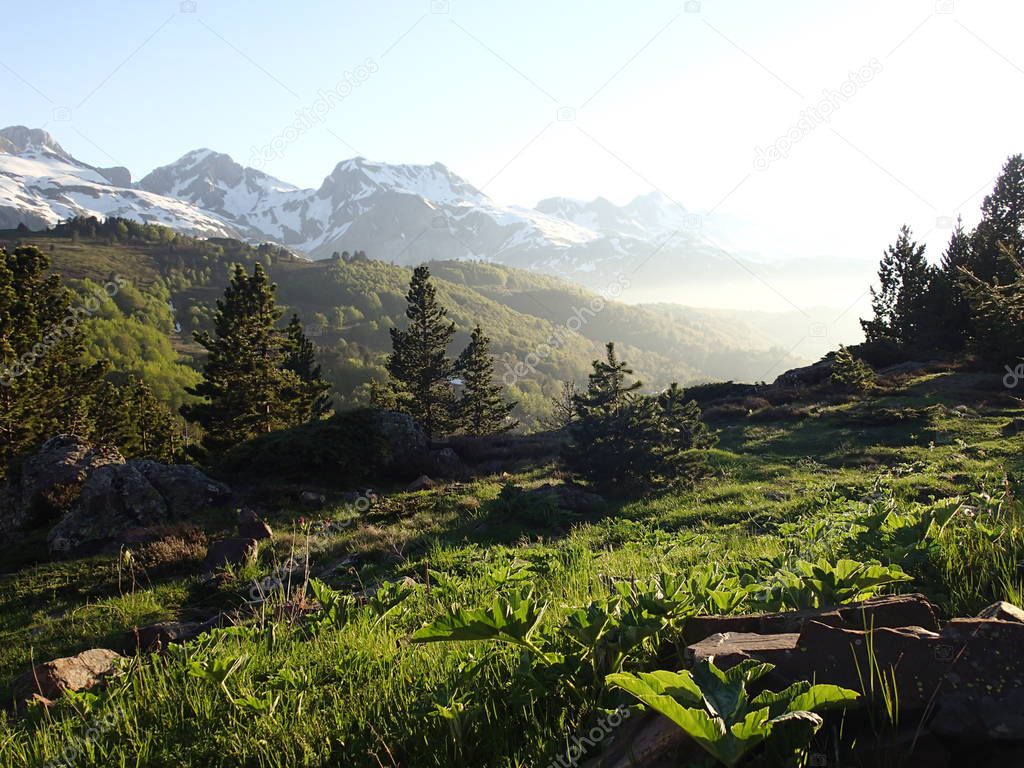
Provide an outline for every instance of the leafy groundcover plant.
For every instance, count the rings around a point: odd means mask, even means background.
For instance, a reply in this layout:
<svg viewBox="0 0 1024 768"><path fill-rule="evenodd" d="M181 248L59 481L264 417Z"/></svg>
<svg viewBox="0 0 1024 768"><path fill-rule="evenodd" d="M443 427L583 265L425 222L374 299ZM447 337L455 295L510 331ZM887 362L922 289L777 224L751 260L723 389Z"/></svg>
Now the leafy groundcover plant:
<svg viewBox="0 0 1024 768"><path fill-rule="evenodd" d="M711 658L698 663L692 671L610 674L607 679L608 684L622 689L646 706L666 717L682 729L713 758L725 766L736 766L758 746L777 763L796 765L806 752L811 739L823 723L818 711L847 705L859 697L856 692L833 685L813 685L807 682L798 682L779 692L764 691L751 698L746 688L775 668L770 664L746 660L726 671L718 669Z"/></svg>

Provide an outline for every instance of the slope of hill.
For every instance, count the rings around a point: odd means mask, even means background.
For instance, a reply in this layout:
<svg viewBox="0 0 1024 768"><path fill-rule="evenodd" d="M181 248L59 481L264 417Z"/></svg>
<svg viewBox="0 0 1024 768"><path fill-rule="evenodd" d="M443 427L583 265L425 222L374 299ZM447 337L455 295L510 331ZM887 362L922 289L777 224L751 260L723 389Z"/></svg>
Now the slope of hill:
<svg viewBox="0 0 1024 768"><path fill-rule="evenodd" d="M520 403L518 415L528 427L544 416L563 380L584 382L592 360L601 356L605 341L614 340L639 377L651 388L660 388L675 380L685 384L716 379L770 379L801 361L774 347L763 335L741 323L716 324L713 317L695 309L693 318L679 320L587 292L565 281L492 264L450 261L431 263L440 295L458 329L453 355L467 340L472 326L479 321L493 338L497 372ZM389 328L404 321L405 296L411 272L407 267L361 258L308 262L272 246L253 247L231 239L200 240L179 236L160 228L149 228L147 238L119 234L116 225L100 225L98 230L69 232L66 228L41 233L0 232L0 244L21 241L50 251L55 269L71 279L103 282L112 274L125 275L145 295L162 297L173 309L173 342L181 354L193 359L202 352L190 342L192 331L210 327L216 300L222 295L231 262L263 263L278 284L280 301L302 318L312 339L320 346L325 370L335 385L340 405L364 402L371 379L384 377L383 361L390 348Z"/></svg>

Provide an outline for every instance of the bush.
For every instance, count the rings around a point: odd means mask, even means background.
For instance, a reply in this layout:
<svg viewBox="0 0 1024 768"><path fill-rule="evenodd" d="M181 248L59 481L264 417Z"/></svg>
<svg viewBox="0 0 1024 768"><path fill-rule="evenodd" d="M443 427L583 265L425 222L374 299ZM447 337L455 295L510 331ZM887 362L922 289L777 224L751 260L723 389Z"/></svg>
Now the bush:
<svg viewBox="0 0 1024 768"><path fill-rule="evenodd" d="M860 393L868 390L874 385L874 371L862 360L855 358L847 347L841 346L835 355L830 383L834 386L847 391Z"/></svg>
<svg viewBox="0 0 1024 768"><path fill-rule="evenodd" d="M380 429L379 421L373 411L360 410L336 414L329 419L258 436L229 450L220 461L218 468L229 475L254 478L274 477L282 480L307 481L315 480L339 487L348 487L376 476L388 469L391 458L388 445Z"/></svg>

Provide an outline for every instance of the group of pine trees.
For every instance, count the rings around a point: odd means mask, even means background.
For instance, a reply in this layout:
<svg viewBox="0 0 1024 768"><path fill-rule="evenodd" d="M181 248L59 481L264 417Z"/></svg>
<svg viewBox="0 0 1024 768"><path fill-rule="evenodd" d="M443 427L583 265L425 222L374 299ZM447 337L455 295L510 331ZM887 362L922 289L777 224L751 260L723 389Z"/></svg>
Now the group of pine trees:
<svg viewBox="0 0 1024 768"><path fill-rule="evenodd" d="M117 446L127 456L149 456L170 461L182 448L180 426L143 381L133 377L116 377L107 361L84 362L82 313L73 293L56 274L51 273L49 257L34 246L0 249L0 477L5 476L13 459L58 433L71 433Z"/></svg>
<svg viewBox="0 0 1024 768"><path fill-rule="evenodd" d="M495 382L493 360L490 350L490 340L479 325L473 329L468 346L452 361L447 351L455 335L455 324L448 319L447 311L438 301L435 287L431 281L429 268L424 264L414 269L407 297L407 329L391 328L393 350L385 364L390 377L386 391L376 386L373 391L373 404L378 407L396 408L411 415L429 439L457 432L473 435L486 435L508 431L518 424L509 416L517 403L504 400L501 385ZM456 382L461 383L461 395L456 397Z"/></svg>
<svg viewBox="0 0 1024 768"><path fill-rule="evenodd" d="M569 440L563 452L563 463L570 472L601 486L620 490L648 490L670 486L693 478L703 468L703 455L699 451L713 446L717 439L702 420L700 409L695 401L685 399L683 391L675 382L661 393L650 395L640 394L641 382L627 380L633 373L626 362L618 360L613 343L608 342L605 360L595 360L586 391L581 393L566 388L572 406L562 406L568 424Z"/></svg>
<svg viewBox="0 0 1024 768"><path fill-rule="evenodd" d="M241 265L236 265L223 297L217 301L213 333L203 331L195 333L195 339L207 352L202 381L188 392L201 400L182 407L182 414L204 428L203 447L216 455L259 435L296 426L324 418L331 410L331 386L323 379L314 346L306 337L298 317L294 315L286 328L279 327L283 311L276 302L276 287L258 262L251 276Z"/></svg>
<svg viewBox="0 0 1024 768"><path fill-rule="evenodd" d="M895 243L886 250L879 267L879 289L872 289L873 319L862 321L867 341L861 352L874 362L885 363L917 356L972 354L984 363L997 368L1015 364L1024 354L1024 225L1024 155L1012 155L1004 165L993 190L983 201L981 222L969 233L958 220L939 265L932 266L925 257L925 246L915 241L909 228L903 226Z"/></svg>

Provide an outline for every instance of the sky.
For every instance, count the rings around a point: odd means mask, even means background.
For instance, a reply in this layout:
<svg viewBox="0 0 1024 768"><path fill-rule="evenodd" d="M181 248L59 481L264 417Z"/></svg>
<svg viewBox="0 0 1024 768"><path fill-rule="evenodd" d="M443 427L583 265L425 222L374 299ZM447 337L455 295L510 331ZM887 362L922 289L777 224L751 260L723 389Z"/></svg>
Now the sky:
<svg viewBox="0 0 1024 768"><path fill-rule="evenodd" d="M956 215L970 223L1006 156L1024 150L1024 55L1017 44L1024 21L1020 0L672 0L496 3L483 0L386 0L375 2L180 0L53 0L7 7L0 55L1 123L46 128L75 156L94 165L126 165L137 178L197 147L210 147L294 184L317 187L338 161L357 155L392 163L443 163L500 202L531 206L546 196L606 197L619 204L656 189L687 208L743 222L745 235L768 256L835 257L875 261L903 223L911 225L937 260Z"/></svg>

